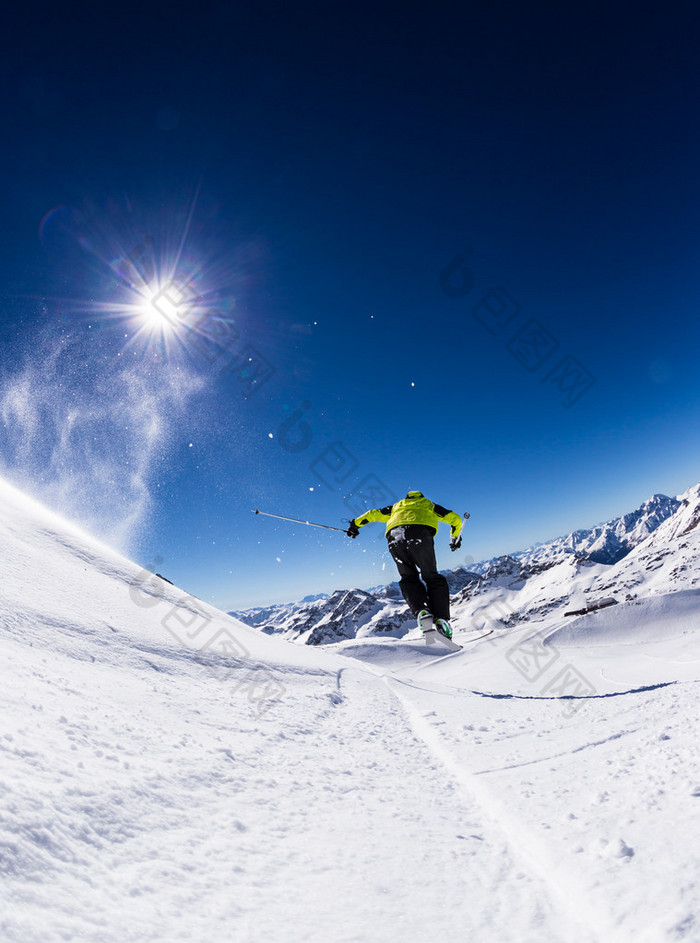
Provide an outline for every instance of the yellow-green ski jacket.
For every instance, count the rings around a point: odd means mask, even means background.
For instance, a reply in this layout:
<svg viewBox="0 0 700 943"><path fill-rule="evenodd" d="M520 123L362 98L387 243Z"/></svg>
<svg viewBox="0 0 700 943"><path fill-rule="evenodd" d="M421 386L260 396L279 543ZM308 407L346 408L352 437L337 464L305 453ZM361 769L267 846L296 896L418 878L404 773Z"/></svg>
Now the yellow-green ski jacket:
<svg viewBox="0 0 700 943"><path fill-rule="evenodd" d="M354 523L359 527L372 522L386 522L386 535L396 526L416 524L429 526L437 533L440 522L449 523L451 530L451 538L455 539L459 537L463 522L461 517L454 512L432 502L417 491L410 491L405 498L392 505L379 509L374 509L367 511L355 518Z"/></svg>

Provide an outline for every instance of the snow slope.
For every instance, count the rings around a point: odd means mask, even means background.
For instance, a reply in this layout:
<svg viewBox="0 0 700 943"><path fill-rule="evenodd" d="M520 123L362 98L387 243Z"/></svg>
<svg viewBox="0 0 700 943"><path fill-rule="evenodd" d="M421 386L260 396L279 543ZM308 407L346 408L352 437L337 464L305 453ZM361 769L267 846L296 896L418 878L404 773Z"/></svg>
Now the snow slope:
<svg viewBox="0 0 700 943"><path fill-rule="evenodd" d="M450 656L411 637L352 639L337 645L304 646L264 635L152 576L0 481L0 544L3 562L0 618L2 724L0 734L0 939L9 943L161 941L399 941L478 940L484 942L700 941L698 705L700 672L699 594L686 568L681 592L654 594L571 621L554 612L504 628ZM694 541L695 529L665 540ZM548 569L551 586L564 575Z"/></svg>

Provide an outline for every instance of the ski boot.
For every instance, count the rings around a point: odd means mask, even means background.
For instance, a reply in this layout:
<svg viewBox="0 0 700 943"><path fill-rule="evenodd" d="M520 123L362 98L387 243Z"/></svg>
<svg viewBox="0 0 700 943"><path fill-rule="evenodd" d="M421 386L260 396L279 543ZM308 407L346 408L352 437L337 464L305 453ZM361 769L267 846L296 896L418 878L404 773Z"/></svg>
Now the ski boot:
<svg viewBox="0 0 700 943"><path fill-rule="evenodd" d="M436 619L434 625L436 631L448 639L452 639L453 635L451 627L448 621L444 619Z"/></svg>
<svg viewBox="0 0 700 943"><path fill-rule="evenodd" d="M434 617L428 610L424 609L419 612L417 617L418 625L422 632L425 633L429 632L435 629Z"/></svg>

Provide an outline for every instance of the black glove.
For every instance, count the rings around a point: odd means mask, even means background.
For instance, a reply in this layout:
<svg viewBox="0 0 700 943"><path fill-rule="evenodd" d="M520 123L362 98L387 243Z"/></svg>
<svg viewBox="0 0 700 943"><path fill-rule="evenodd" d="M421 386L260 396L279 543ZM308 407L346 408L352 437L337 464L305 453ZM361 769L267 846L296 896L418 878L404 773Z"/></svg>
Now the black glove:
<svg viewBox="0 0 700 943"><path fill-rule="evenodd" d="M347 536L352 538L356 538L359 533L359 529L354 520L349 521L349 526L346 532Z"/></svg>
<svg viewBox="0 0 700 943"><path fill-rule="evenodd" d="M450 539L450 547L451 551L457 551L461 546L462 540L460 535L459 537Z"/></svg>

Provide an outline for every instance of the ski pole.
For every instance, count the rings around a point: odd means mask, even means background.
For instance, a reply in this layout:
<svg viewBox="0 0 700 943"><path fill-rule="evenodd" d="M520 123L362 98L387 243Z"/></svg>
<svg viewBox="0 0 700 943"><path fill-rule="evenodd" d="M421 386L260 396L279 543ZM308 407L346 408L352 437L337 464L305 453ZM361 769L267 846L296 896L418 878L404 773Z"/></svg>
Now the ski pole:
<svg viewBox="0 0 700 943"><path fill-rule="evenodd" d="M462 526L460 529L460 533L458 538L458 542L455 549L458 549L461 544L462 533L461 532L466 522L470 517L470 512L464 512L463 517L463 521Z"/></svg>
<svg viewBox="0 0 700 943"><path fill-rule="evenodd" d="M287 521L302 524L307 526L322 527L320 528L330 529L346 533L346 529L344 529L330 525L316 523L305 520L296 519L258 510L259 509L253 509L253 513L260 514Z"/></svg>

